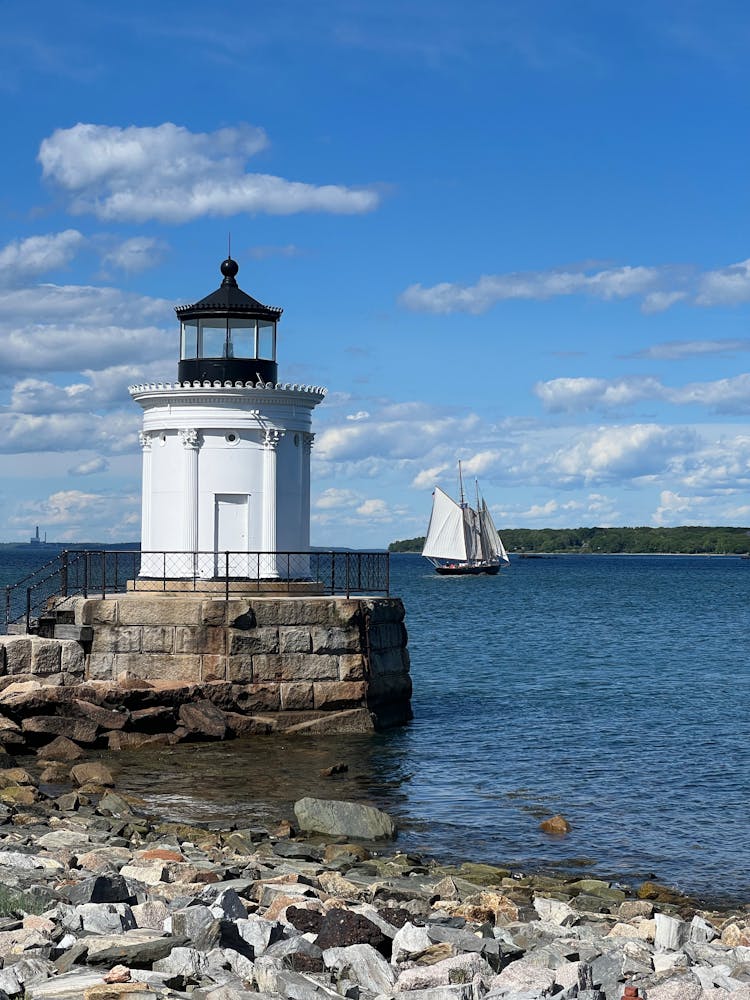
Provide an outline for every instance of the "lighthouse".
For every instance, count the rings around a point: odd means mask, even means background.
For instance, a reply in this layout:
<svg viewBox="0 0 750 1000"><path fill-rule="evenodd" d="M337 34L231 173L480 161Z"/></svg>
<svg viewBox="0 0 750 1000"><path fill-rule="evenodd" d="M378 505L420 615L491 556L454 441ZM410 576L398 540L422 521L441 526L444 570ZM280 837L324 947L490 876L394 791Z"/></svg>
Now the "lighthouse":
<svg viewBox="0 0 750 1000"><path fill-rule="evenodd" d="M302 577L310 541L310 459L313 440L312 411L325 397L325 388L278 382L277 331L283 309L262 304L237 286L238 263L230 257L221 263L221 286L198 301L175 309L181 329L177 381L130 386L130 395L142 408L142 480L141 577L211 579L224 577L273 580L285 576Z"/></svg>

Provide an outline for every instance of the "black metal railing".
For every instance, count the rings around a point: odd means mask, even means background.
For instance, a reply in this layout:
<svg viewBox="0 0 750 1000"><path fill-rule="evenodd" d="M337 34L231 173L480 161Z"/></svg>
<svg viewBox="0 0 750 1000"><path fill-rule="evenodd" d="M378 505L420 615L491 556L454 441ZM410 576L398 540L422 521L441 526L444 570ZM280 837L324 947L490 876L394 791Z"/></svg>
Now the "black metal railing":
<svg viewBox="0 0 750 1000"><path fill-rule="evenodd" d="M67 550L15 584L5 587L5 632L16 624L28 631L41 616L51 613L66 598L76 596L105 598L124 591L199 592L222 593L227 600L232 594L269 591L287 593L309 590L321 594L348 596L360 593L390 593L389 552L314 551L246 552L232 551L208 552L123 550Z"/></svg>

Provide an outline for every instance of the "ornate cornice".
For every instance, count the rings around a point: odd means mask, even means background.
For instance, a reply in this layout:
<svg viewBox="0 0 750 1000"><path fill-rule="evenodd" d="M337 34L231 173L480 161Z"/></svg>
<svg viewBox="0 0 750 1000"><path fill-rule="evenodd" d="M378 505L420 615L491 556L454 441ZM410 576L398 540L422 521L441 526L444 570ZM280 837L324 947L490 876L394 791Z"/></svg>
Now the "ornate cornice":
<svg viewBox="0 0 750 1000"><path fill-rule="evenodd" d="M151 449L153 438L153 434L148 432L141 431L138 436L140 445L144 451L150 451Z"/></svg>

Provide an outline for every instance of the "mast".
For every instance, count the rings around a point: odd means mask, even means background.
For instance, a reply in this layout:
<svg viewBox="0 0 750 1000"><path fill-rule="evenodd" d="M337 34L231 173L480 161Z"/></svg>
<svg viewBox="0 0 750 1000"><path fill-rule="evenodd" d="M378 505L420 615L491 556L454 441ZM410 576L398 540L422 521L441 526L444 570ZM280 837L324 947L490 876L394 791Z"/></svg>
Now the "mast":
<svg viewBox="0 0 750 1000"><path fill-rule="evenodd" d="M466 506L462 474L462 465L461 460L458 460L459 479L460 491L460 498L459 503L462 508Z"/></svg>

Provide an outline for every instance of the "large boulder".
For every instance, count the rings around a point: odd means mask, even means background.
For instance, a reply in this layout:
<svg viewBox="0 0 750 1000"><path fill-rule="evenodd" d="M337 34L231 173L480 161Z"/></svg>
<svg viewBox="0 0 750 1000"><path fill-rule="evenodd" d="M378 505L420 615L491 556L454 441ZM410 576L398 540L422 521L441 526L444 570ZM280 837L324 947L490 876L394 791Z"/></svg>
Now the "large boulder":
<svg viewBox="0 0 750 1000"><path fill-rule="evenodd" d="M297 801L294 806L294 811L301 829L333 836L344 836L367 840L393 838L396 833L396 824L388 814L376 808L346 801L317 799L309 796Z"/></svg>

